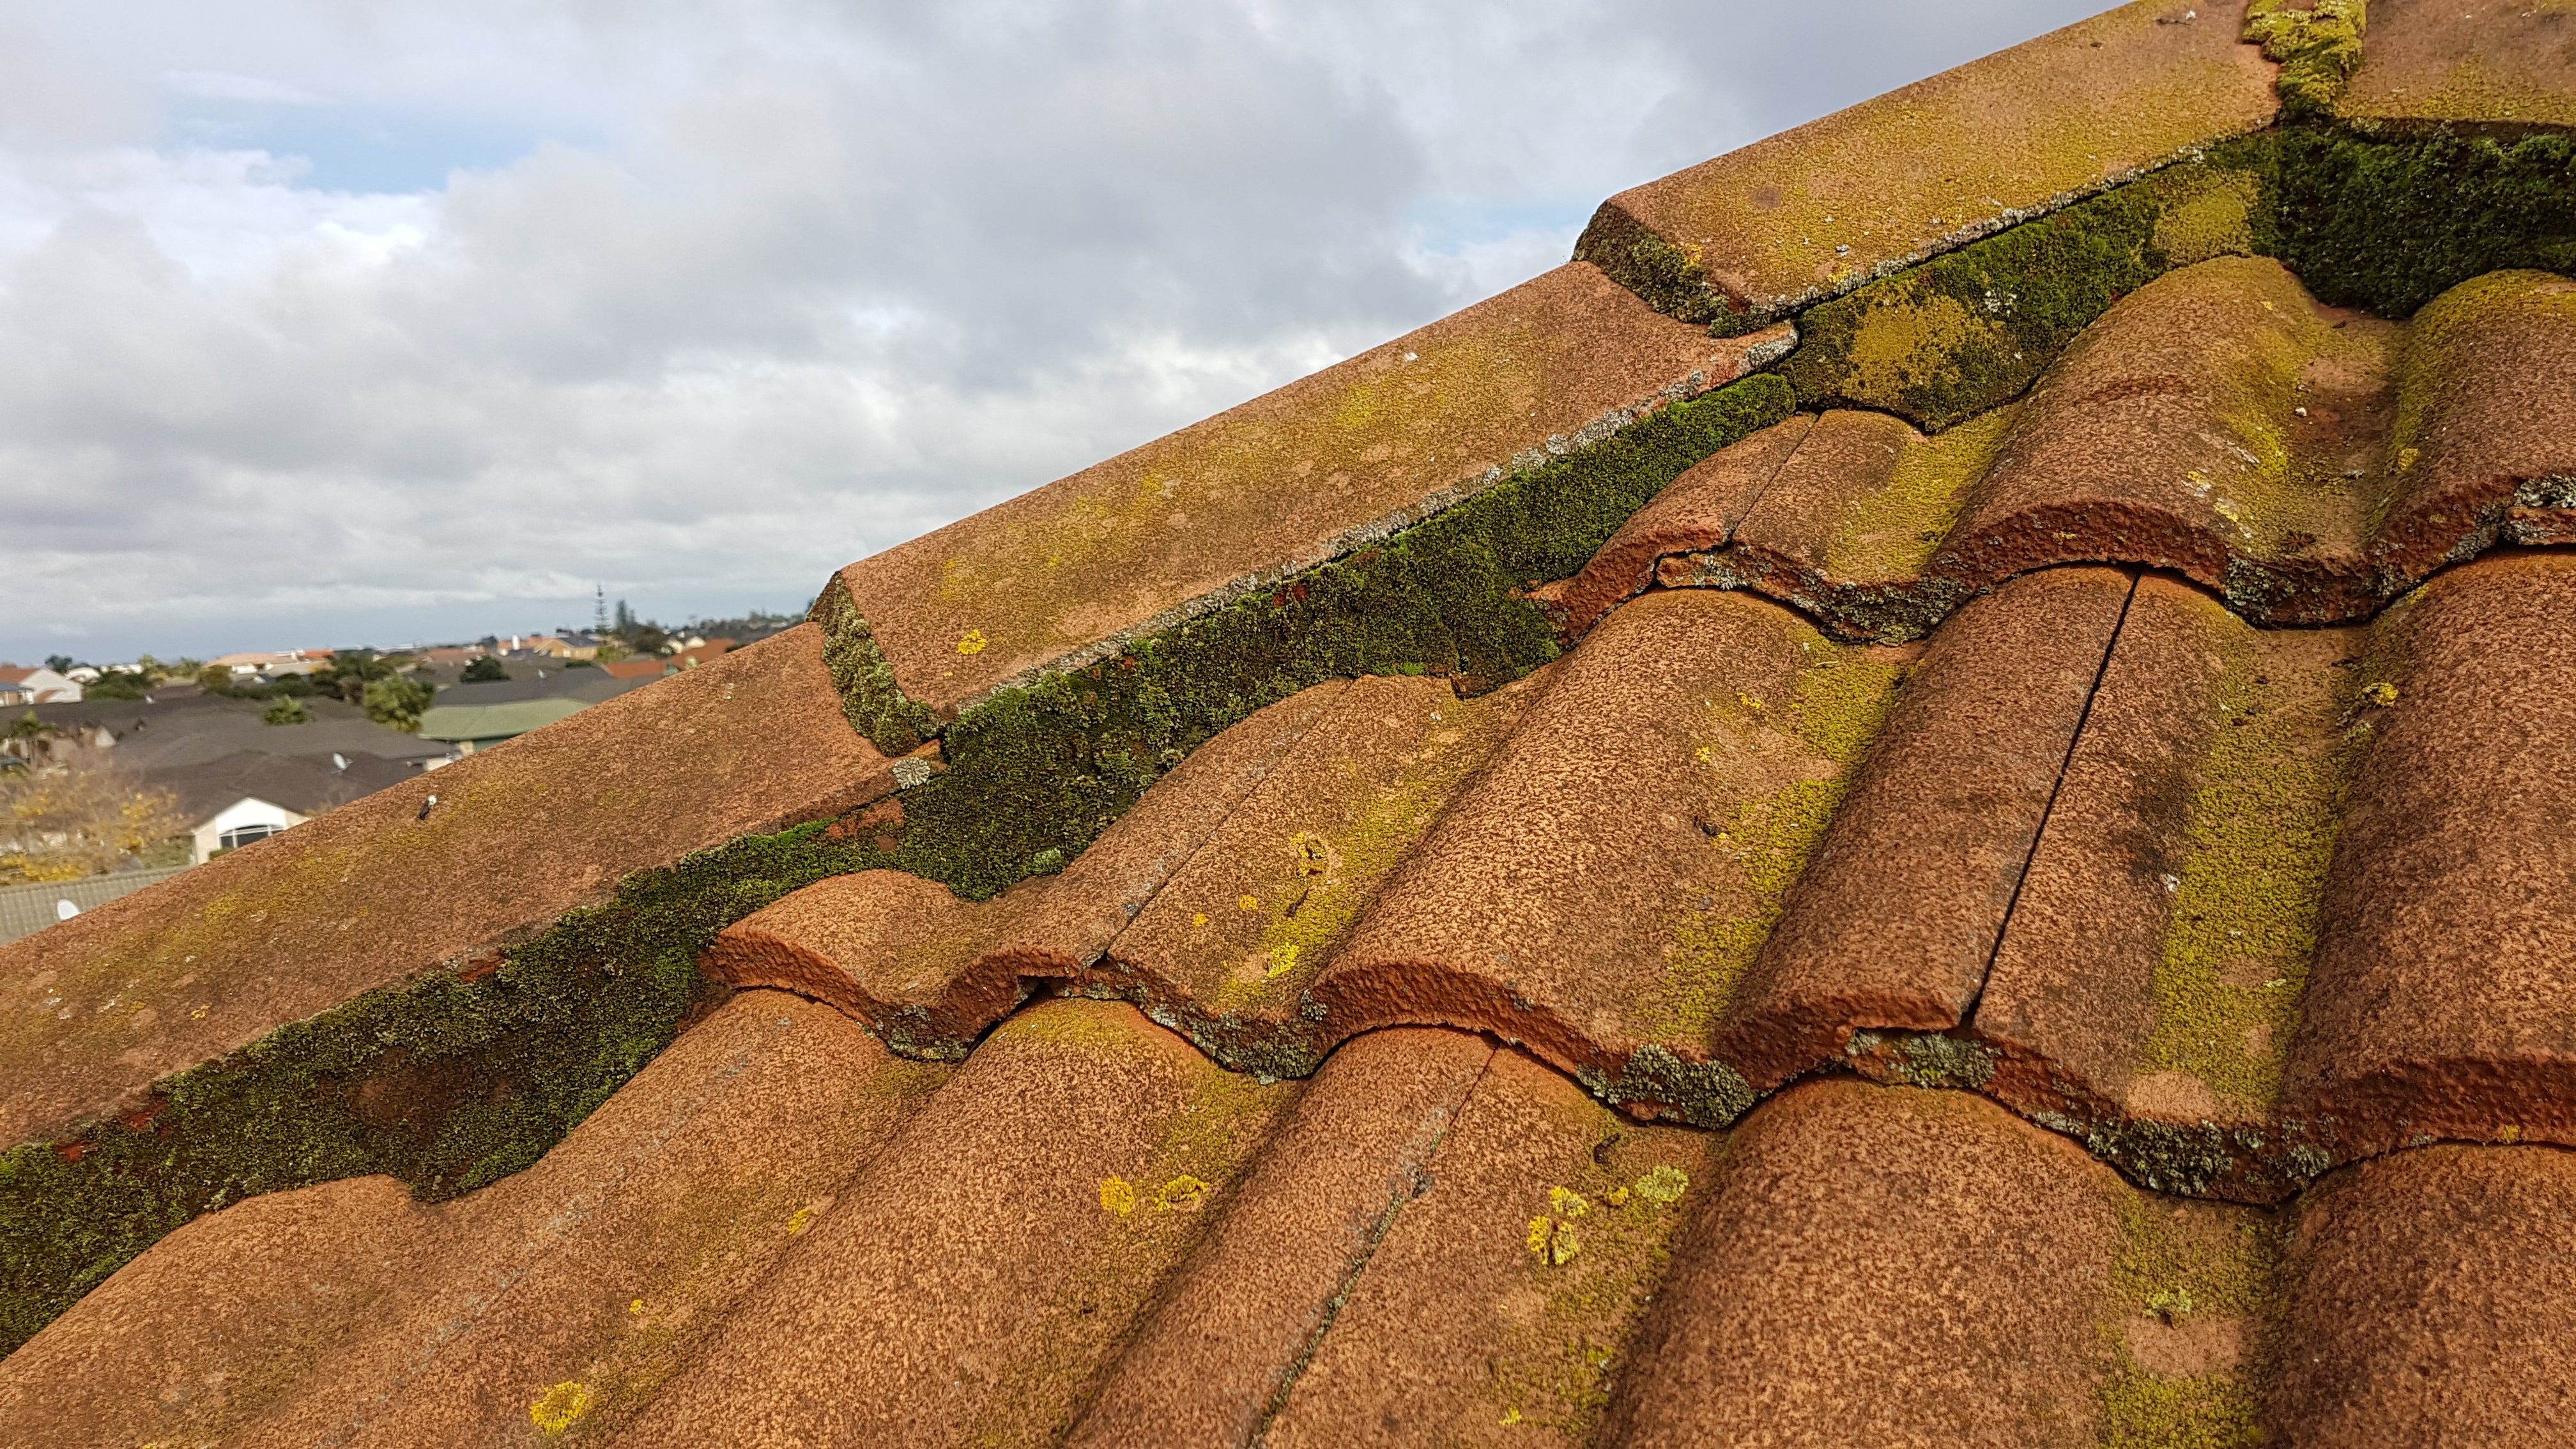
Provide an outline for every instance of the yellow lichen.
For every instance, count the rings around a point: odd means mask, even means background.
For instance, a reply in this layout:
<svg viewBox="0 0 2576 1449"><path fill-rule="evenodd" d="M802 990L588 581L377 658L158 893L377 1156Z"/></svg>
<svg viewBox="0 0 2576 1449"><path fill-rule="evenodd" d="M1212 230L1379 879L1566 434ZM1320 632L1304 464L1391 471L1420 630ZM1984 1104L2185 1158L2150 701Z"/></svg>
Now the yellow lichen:
<svg viewBox="0 0 2576 1449"><path fill-rule="evenodd" d="M593 1389L579 1382L566 1381L555 1385L529 1406L530 1419L541 1431L549 1435L561 1434L590 1412L595 1402Z"/></svg>
<svg viewBox="0 0 2576 1449"><path fill-rule="evenodd" d="M1553 1186L1549 1194L1551 1211L1561 1217L1572 1218L1581 1216L1589 1210L1590 1203L1582 1195L1562 1186Z"/></svg>
<svg viewBox="0 0 2576 1449"><path fill-rule="evenodd" d="M1661 1205L1668 1205L1679 1200L1685 1193L1689 1185L1689 1175L1683 1169L1668 1164L1657 1166L1638 1179L1633 1186L1636 1194L1644 1200Z"/></svg>
<svg viewBox="0 0 2576 1449"><path fill-rule="evenodd" d="M2400 696L2399 687L2394 683L2383 681L2368 685L2363 691L2363 696L2370 704L2384 708L2392 706L2397 702Z"/></svg>
<svg viewBox="0 0 2576 1449"><path fill-rule="evenodd" d="M1912 394L1956 371L1958 356L1973 345L1989 350L2010 350L2009 332L1997 318L1978 315L1947 294L1920 286L1890 290L1865 311L1851 340L1847 374L1840 382L1841 393L1854 403L1891 409L1901 407Z"/></svg>
<svg viewBox="0 0 2576 1449"><path fill-rule="evenodd" d="M1157 1210L1179 1210L1194 1211L1201 1207L1211 1189L1211 1185L1201 1178L1187 1174L1181 1174L1166 1181L1155 1197Z"/></svg>
<svg viewBox="0 0 2576 1449"><path fill-rule="evenodd" d="M2260 201L2260 181L2245 172L2197 169L2181 175L2206 178L2206 184L2186 190L2159 213L2153 232L2154 245L2165 254L2167 266L2182 267L2224 255L2245 255L2253 253L2252 216Z"/></svg>
<svg viewBox="0 0 2576 1449"><path fill-rule="evenodd" d="M1122 1216L1132 1214L1137 1204L1137 1194L1133 1185L1121 1177L1113 1176L1101 1180L1098 1189L1099 1203L1105 1211Z"/></svg>
<svg viewBox="0 0 2576 1449"><path fill-rule="evenodd" d="M958 654L968 656L978 654L988 647L989 639L978 629L969 629L958 641L955 647Z"/></svg>
<svg viewBox="0 0 2576 1449"><path fill-rule="evenodd" d="M816 1215L812 1207L800 1207L790 1217L785 1226L786 1233L790 1236L802 1235L810 1226Z"/></svg>

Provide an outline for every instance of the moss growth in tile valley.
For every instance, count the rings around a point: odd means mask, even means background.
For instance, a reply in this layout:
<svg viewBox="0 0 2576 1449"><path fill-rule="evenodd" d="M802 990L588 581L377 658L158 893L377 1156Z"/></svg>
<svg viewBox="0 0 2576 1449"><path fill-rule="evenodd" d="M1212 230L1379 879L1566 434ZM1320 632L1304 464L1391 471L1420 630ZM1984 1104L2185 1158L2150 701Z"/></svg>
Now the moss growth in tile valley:
<svg viewBox="0 0 2576 1449"><path fill-rule="evenodd" d="M833 683L842 700L844 714L856 730L889 757L905 755L938 732L938 721L931 711L906 697L896 682L893 671L839 577L833 577L817 599L809 615L825 629L824 658Z"/></svg>
<svg viewBox="0 0 2576 1449"><path fill-rule="evenodd" d="M1797 389L1801 407L1856 406L1894 413L1929 431L1943 431L2021 394L2088 324L2120 297L2175 266L2260 249L2265 239L2256 143L2238 142L1973 244L1810 310L1800 318L1802 345L1780 368Z"/></svg>
<svg viewBox="0 0 2576 1449"><path fill-rule="evenodd" d="M949 770L905 794L907 822L897 864L978 900L1030 875L1059 869L1186 753L1260 707L1332 676L1426 672L1453 678L1462 694L1481 693L1553 659L1559 647L1548 619L1518 596L1533 584L1573 575L1632 512L1691 464L1790 414L1788 388L1766 375L1660 411L1569 457L1510 479L1372 549L1313 569L1264 596L1248 598L1141 642L1114 659L1000 694L949 725L942 742Z"/></svg>
<svg viewBox="0 0 2576 1449"><path fill-rule="evenodd" d="M707 990L694 959L723 927L816 878L887 863L872 843L818 823L702 851L669 868L630 875L607 905L573 912L537 937L506 951L495 969L438 970L400 986L381 988L156 1084L149 1108L54 1144L27 1144L0 1155L0 1346L13 1349L135 1254L194 1216L252 1195L374 1173L391 1173L429 1201L457 1196L530 1165L666 1046Z"/></svg>
<svg viewBox="0 0 2576 1449"><path fill-rule="evenodd" d="M1815 852L1860 760L1883 724L1906 666L1866 647L1837 645L1785 612L1777 620L1803 662L1788 698L1766 701L1748 694L1710 699L1694 760L1710 777L1704 796L1726 814L1710 835L1707 889L1700 904L1678 921L1667 949L1669 984L1637 1018L1643 1032L1667 1042L1705 1039L1782 915L1787 894ZM1641 1082L1622 1085L1631 1097L1645 1097ZM1688 1114L1685 1119L1714 1125L1732 1116L1710 1119Z"/></svg>
<svg viewBox="0 0 2576 1449"><path fill-rule="evenodd" d="M2512 143L2446 136L2376 140L2336 130L2291 127L2271 136L2264 192L2276 218L2276 254L2322 302L2359 307L2392 319L2407 319L2444 292L2476 276L2517 267L2576 273L2576 139L2539 135Z"/></svg>
<svg viewBox="0 0 2576 1449"><path fill-rule="evenodd" d="M1811 308L1799 318L1803 344L1781 367L1806 407L1845 405L1883 409L1937 432L2020 394L2081 329L2121 296L2172 268L2230 254L2275 255L2326 302L2401 320L2459 282L2504 268L2576 269L2576 142L2544 135L2512 143L2444 136L2378 140L2338 129L2295 125L2213 147L2207 153Z"/></svg>
<svg viewBox="0 0 2576 1449"><path fill-rule="evenodd" d="M2279 1316L2279 1269L2286 1241L2287 1215L2200 1203L2184 1204L2123 1188L2117 1201L2122 1238L2099 1327L2110 1369L2097 1387L2098 1443L2109 1449L2247 1449L2266 1442L2259 1421L2260 1385L2268 1366ZM2233 1353L2202 1345L2182 1362L2143 1363L2134 1334L2209 1334Z"/></svg>
<svg viewBox="0 0 2576 1449"><path fill-rule="evenodd" d="M2253 0L2248 9L2242 38L2261 45L2266 57L2282 66L2276 82L2286 116L2303 119L2330 116L2349 78L2361 62L2366 14L2365 0L2316 0L2304 9L2289 0Z"/></svg>
<svg viewBox="0 0 2576 1449"><path fill-rule="evenodd" d="M2317 940L2318 915L2349 773L2362 735L2349 725L2354 682L2333 663L2354 638L2344 633L2259 638L2207 601L2224 664L2216 692L2218 714L2190 804L2186 862L2172 881L2169 926L2154 981L2156 1023L2138 1058L2138 1073L2179 1073L2208 1089L2220 1119L2261 1118L2277 1094L2282 1063Z"/></svg>

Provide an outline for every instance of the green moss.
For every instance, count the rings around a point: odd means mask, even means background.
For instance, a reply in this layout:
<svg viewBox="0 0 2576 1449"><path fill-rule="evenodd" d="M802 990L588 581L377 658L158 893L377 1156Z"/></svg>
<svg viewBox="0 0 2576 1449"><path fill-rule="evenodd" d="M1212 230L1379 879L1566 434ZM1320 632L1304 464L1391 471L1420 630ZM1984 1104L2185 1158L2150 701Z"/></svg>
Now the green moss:
<svg viewBox="0 0 2576 1449"><path fill-rule="evenodd" d="M837 841L819 824L740 840L628 878L607 905L571 913L479 976L441 969L400 986L380 988L155 1085L151 1113L100 1126L61 1144L29 1144L0 1155L0 1346L12 1350L122 1264L192 1217L253 1195L372 1173L392 1173L428 1201L457 1196L528 1166L661 1051L708 990L694 959L723 927L814 879L885 862L870 844Z"/></svg>
<svg viewBox="0 0 2576 1449"><path fill-rule="evenodd" d="M2101 1418L2097 1442L2104 1449L2253 1449L2268 1442L2260 1423L2260 1399L2254 1387L2233 1374L2214 1374L2164 1380L2126 1364L2104 1381L2097 1394Z"/></svg>
<svg viewBox="0 0 2576 1449"><path fill-rule="evenodd" d="M2328 304L2364 307L2390 319L2405 319L2455 285L2489 272L2515 267L2576 273L2576 142L2564 136L2534 136L2509 145L2492 140L2436 136L2408 139L2371 139L2338 130L2290 126L2270 138L2264 190L2276 210L2277 256Z"/></svg>
<svg viewBox="0 0 2576 1449"><path fill-rule="evenodd" d="M2156 1024L2138 1058L2139 1072L2179 1072L2197 1079L2241 1112L2261 1116L2277 1093L2281 1064L2315 948L2325 877L2339 832L2344 788L2358 735L2341 729L2352 702L2341 695L2352 686L2332 668L2267 665L2266 650L2251 632L2222 623L2216 721L2190 798L2186 859L2172 886L2172 911L2154 982Z"/></svg>
<svg viewBox="0 0 2576 1449"><path fill-rule="evenodd" d="M842 700L844 713L854 728L887 756L905 755L938 732L938 722L932 712L903 695L890 666L843 582L836 574L815 601L808 616L824 628L824 656L831 679Z"/></svg>
<svg viewBox="0 0 2576 1449"><path fill-rule="evenodd" d="M905 794L907 823L898 864L977 900L1072 858L1188 752L1257 709L1323 680L1419 665L1473 695L1529 672L1559 652L1552 625L1517 595L1535 582L1571 576L1645 500L1694 462L1789 415L1788 388L1766 375L1661 411L1572 456L1508 480L1388 541L1141 642L1117 658L998 695L949 726L942 743L949 770Z"/></svg>
<svg viewBox="0 0 2576 1449"><path fill-rule="evenodd" d="M1782 366L1804 408L1861 407L1892 412L1932 432L1946 429L2021 394L2082 329L2122 296L2174 266L2258 247L2265 241L2257 170L2265 154L2260 142L2237 142L1981 241L1811 309L1800 318L1801 346Z"/></svg>
<svg viewBox="0 0 2576 1449"><path fill-rule="evenodd" d="M1732 336L1757 330L1772 320L1738 308L1710 281L1698 259L1610 204L1603 205L1578 239L1573 260L1590 262L1657 311L1685 322L1710 324L1713 335Z"/></svg>
<svg viewBox="0 0 2576 1449"><path fill-rule="evenodd" d="M2291 0L2251 0L2242 34L2247 43L2260 43L2266 57L2282 65L2276 84L2285 115L2294 119L2330 117L2348 79L2361 62L2366 14L2365 0L2313 0L2312 8L2297 8Z"/></svg>

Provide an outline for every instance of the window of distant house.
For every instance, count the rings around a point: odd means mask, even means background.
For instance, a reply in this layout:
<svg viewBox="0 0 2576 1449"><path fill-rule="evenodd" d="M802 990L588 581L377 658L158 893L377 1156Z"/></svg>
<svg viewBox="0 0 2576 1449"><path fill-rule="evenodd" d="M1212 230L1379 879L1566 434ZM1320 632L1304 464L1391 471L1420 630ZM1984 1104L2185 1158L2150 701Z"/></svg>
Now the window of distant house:
<svg viewBox="0 0 2576 1449"><path fill-rule="evenodd" d="M227 850L237 849L283 831L286 827L282 824L266 823L244 825L222 831L219 837L220 848Z"/></svg>

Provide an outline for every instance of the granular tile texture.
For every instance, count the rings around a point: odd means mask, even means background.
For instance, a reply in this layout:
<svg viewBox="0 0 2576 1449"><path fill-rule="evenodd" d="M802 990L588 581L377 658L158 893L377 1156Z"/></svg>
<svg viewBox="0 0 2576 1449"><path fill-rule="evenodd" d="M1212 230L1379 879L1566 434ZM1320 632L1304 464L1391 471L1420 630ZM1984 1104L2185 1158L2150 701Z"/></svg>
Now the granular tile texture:
<svg viewBox="0 0 2576 1449"><path fill-rule="evenodd" d="M2445 128L2454 132L2506 136L2576 129L2576 12L2549 0L2371 0L2360 65L2339 100L2338 114L2357 123L2395 129Z"/></svg>
<svg viewBox="0 0 2576 1449"><path fill-rule="evenodd" d="M956 713L1011 681L1114 654L1121 644L1366 544L1502 477L1616 429L1641 409L1718 387L1741 375L1760 340L1724 341L1657 315L1590 265L1576 262L1275 393L843 570L834 586L847 591L905 696L938 713Z"/></svg>
<svg viewBox="0 0 2576 1449"><path fill-rule="evenodd" d="M2030 1446L2166 1449L2555 1442L2576 1395L2576 548L2576 307L2566 140L2561 11L2259 0L2250 10L2135 5L1612 200L1567 268L1285 390L839 574L807 627L531 738L1 953L19 995L0 1061L27 1142L0 1156L2 1442L152 1444Z"/></svg>
<svg viewBox="0 0 2576 1449"><path fill-rule="evenodd" d="M2270 64L2240 39L2242 4L2220 3L2202 9L2140 1L1613 197L1595 215L1576 251L1674 314L1696 320L1765 320L2064 204L2198 147L2258 129L2277 113Z"/></svg>
<svg viewBox="0 0 2576 1449"><path fill-rule="evenodd" d="M2451 288L2404 325L2318 304L2277 260L2222 256L2165 274L2119 301L2075 338L2029 393L1930 437L1883 413L1830 410L1793 436L1787 423L1703 462L1690 477L1725 480L1726 504L1643 509L1559 595L1582 604L1565 619L1576 630L1651 577L1667 585L1758 589L1823 619L1839 635L1897 641L1921 636L1963 600L2033 567L2112 560L2177 571L2222 594L2238 612L2263 625L2362 620L2435 571L2502 544L2556 542L2576 527L2576 281L2541 271L2494 272Z"/></svg>

